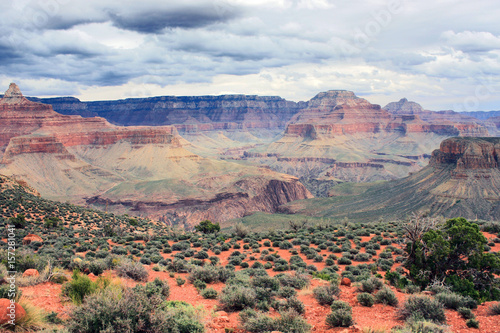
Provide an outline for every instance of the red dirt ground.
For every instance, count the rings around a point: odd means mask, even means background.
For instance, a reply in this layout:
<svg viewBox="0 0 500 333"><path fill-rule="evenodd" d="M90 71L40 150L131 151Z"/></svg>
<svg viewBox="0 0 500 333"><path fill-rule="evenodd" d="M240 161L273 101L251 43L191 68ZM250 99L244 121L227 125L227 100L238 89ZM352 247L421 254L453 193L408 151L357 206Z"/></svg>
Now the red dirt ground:
<svg viewBox="0 0 500 333"><path fill-rule="evenodd" d="M313 297L312 289L327 282L313 278L309 287L299 292L298 297L304 304L306 308L305 318L313 327L311 332L361 332L363 328L385 329L389 331L394 326L403 325L403 321L399 320L396 315L396 308L386 305L376 304L370 308L361 306L356 299L356 286L340 286L341 293L339 298L351 304L355 326L348 329L342 328L331 329L326 326L325 319L330 312L329 307L320 305ZM198 293L194 286L188 282L181 286L177 286L175 278L170 277L168 272L157 272L152 269L153 265L146 266L149 272L149 280L153 281L156 277L169 282L171 294L168 300L182 300L203 308L206 329L208 333L224 333L226 328L233 328L235 333L241 333L246 332L238 328L238 313L226 313L217 309L218 300L203 299ZM55 311L65 318L71 308L71 304L62 300L60 296L61 285L50 283L45 283L35 286L21 288L23 296L48 312ZM467 328L465 322L456 311L446 310L447 323L450 327L451 332L464 333L473 333L477 332L492 333L500 333L500 316L488 316L488 307L494 303L490 302L481 305L473 311L480 323L480 330ZM291 256L289 250L284 250L269 248L270 252L276 252L288 261ZM221 265L227 264L230 253L236 250L231 249L230 251L223 251L219 256ZM320 270L325 267L324 262L318 263L301 256L308 265L313 264ZM395 293L401 305L408 295L390 287ZM137 283L128 279L120 279L124 285L132 286ZM220 292L225 285L221 283L209 285ZM252 254L250 250L244 250L241 242L242 248L237 250L247 254L246 262ZM187 280L187 274L176 273L175 277L180 276ZM496 244L492 250L500 251L500 244ZM271 269L267 272L272 276L278 274ZM116 277L113 272L106 272L105 275ZM165 258L169 258L173 254L162 254ZM367 241L371 237L363 237L362 241ZM330 253L323 249L321 255ZM270 315L275 314L274 310L270 310ZM496 235L486 235L489 239ZM208 251L209 255L213 256L214 252ZM386 247L382 245L379 253ZM360 263L353 262L353 266ZM299 246L293 246L298 250ZM267 248L262 246L261 250ZM259 257L258 253L253 255Z"/></svg>

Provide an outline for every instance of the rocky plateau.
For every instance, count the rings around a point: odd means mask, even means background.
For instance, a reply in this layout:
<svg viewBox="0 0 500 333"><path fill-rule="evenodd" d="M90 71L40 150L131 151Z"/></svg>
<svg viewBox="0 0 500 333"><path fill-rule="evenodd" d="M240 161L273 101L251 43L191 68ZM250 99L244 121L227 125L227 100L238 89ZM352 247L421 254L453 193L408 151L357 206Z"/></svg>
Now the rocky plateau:
<svg viewBox="0 0 500 333"><path fill-rule="evenodd" d="M186 149L192 145L181 137L174 126L117 126L100 117L85 118L78 115L62 115L54 111L50 105L30 101L23 96L17 85L12 83L0 102L0 173L25 180L43 195L49 198L128 212L141 216L150 216L168 223L181 223L189 226L204 218L210 218L221 222L257 211L274 212L278 206L291 200L303 199L313 197L296 178L266 169L202 157Z"/></svg>

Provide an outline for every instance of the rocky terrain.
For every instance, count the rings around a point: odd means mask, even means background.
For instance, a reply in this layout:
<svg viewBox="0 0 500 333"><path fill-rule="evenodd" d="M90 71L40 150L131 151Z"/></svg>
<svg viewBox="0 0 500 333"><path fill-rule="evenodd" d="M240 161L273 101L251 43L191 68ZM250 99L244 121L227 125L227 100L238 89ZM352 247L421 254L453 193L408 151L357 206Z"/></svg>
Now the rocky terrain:
<svg viewBox="0 0 500 333"><path fill-rule="evenodd" d="M296 103L277 97L266 97L242 95L204 96L168 96L107 101L83 102L71 97L43 99L31 98L52 105L58 113L88 117L100 116L117 125L171 125L190 143L189 150L199 156L243 161L258 166L265 165L275 171L287 173L300 178L315 195L324 195L323 185L334 182L353 181L358 182L397 179L419 170L427 164L430 154L445 138L459 136L496 136L500 134L497 124L490 120L480 120L471 116L451 111L441 111L437 112L425 110L418 104L405 99L389 104L383 108L356 96L353 92L337 90L320 93L309 101Z"/></svg>
<svg viewBox="0 0 500 333"><path fill-rule="evenodd" d="M418 172L399 180L375 184L363 188L361 193L352 190L353 185L349 187L344 184L338 190L334 187L331 194L336 196L328 199L317 199L288 204L282 207L282 211L290 213L302 213L315 216L342 217L359 220L382 218L401 218L415 211L428 212L434 216L441 215L446 217L457 216L474 219L496 220L500 214L500 173L499 162L500 138L449 138L442 142L439 149L434 151L428 166ZM350 191L359 194L346 196L341 193Z"/></svg>
<svg viewBox="0 0 500 333"><path fill-rule="evenodd" d="M49 198L89 205L96 205L144 216L151 216L169 223L181 223L189 225L205 218L223 221L256 211L274 212L277 206L292 200L310 198L310 194L296 178L261 168L205 158L185 149L193 146L180 136L174 126L138 126L124 127L113 125L99 117L84 118L73 115L62 115L52 110L51 106L26 100L15 83L11 85L0 103L0 173L25 180L41 193ZM174 219L170 217L175 210Z"/></svg>

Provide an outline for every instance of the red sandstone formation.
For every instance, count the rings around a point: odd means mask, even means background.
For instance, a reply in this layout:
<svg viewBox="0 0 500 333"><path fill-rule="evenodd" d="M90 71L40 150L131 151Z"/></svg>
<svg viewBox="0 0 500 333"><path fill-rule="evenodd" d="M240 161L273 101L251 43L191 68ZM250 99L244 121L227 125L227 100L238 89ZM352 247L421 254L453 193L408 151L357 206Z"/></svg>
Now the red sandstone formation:
<svg viewBox="0 0 500 333"><path fill-rule="evenodd" d="M319 137L334 137L348 134L367 133L400 133L404 135L408 133L434 133L447 136L488 136L486 128L472 121L466 122L450 121L451 117L436 116L423 120L419 115L428 113L439 114L430 111L423 113L416 103L400 101L400 106L391 108L392 114L383 109L379 105L371 104L367 100L357 97L353 92L345 91L327 91L319 94L309 102L309 106L296 114L291 120L286 130L287 136L315 139Z"/></svg>
<svg viewBox="0 0 500 333"><path fill-rule="evenodd" d="M499 138L479 138L475 139L469 138L451 138L442 142L439 150L434 150L430 163L435 166L451 164L456 164L456 170L494 169L499 168L500 140Z"/></svg>
<svg viewBox="0 0 500 333"><path fill-rule="evenodd" d="M33 242L43 242L43 240L40 236L33 234L29 234L23 238L23 245L28 245Z"/></svg>
<svg viewBox="0 0 500 333"><path fill-rule="evenodd" d="M71 158L65 147L83 145L110 145L122 140L135 144L147 144L151 143L180 145L175 128L169 126L153 127L120 127L112 125L102 118L83 118L79 116L67 116L59 114L53 111L51 106L26 100L16 84L12 83L0 103L0 118L3 122L0 126L0 151L6 151L4 163L8 162L11 157L17 154L28 153L48 153L61 155L65 158Z"/></svg>

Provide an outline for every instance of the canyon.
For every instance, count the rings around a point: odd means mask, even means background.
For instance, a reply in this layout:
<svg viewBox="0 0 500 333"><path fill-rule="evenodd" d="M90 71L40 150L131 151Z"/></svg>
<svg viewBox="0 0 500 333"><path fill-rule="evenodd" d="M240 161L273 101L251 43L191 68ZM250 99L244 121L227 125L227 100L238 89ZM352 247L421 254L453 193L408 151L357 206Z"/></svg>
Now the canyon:
<svg viewBox="0 0 500 333"><path fill-rule="evenodd" d="M202 219L209 218L223 222L256 211L274 212L278 206L291 200L311 198L309 191L294 177L258 167L202 157L188 150L191 144L181 137L174 126L117 126L100 117L85 118L77 115L62 115L54 111L50 105L30 101L23 96L18 86L12 83L0 102L0 173L9 176L26 181L47 198L151 217L172 224L177 223L189 227Z"/></svg>
<svg viewBox="0 0 500 333"><path fill-rule="evenodd" d="M480 119L450 111L427 111L417 103L404 99L381 107L346 90L333 90L320 93L307 102L291 102L278 97L266 97L239 95L178 97L170 96L112 101L82 102L75 98L67 97L46 99L26 98L13 83L0 102L0 173L25 180L46 197L62 201L69 201L116 212L150 217L171 224L180 224L189 227L203 219L217 220L224 224L255 212L295 211L293 201L342 194L338 186L344 184L407 179L436 166L441 157L431 153L449 138L496 136L500 121L495 117ZM459 168L454 171L455 178L464 177ZM459 163L473 163L472 156Z"/></svg>
<svg viewBox="0 0 500 333"><path fill-rule="evenodd" d="M401 219L413 213L422 213L449 218L460 216L470 219L497 220L500 215L500 170L499 166L500 138L453 137L445 140L440 144L440 148L433 151L428 165L419 171L401 179L358 187L354 184L344 184L331 188L331 198L322 198L286 204L279 208L282 212L332 218L347 218L359 221L382 219Z"/></svg>

